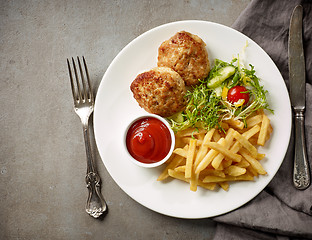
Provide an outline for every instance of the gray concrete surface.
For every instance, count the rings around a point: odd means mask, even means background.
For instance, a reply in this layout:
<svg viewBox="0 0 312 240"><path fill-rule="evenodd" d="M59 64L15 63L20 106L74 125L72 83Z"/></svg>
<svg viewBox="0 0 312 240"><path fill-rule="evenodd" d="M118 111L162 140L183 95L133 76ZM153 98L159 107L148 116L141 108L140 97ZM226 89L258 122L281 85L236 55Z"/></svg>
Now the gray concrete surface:
<svg viewBox="0 0 312 240"><path fill-rule="evenodd" d="M102 189L109 208L108 214L100 220L96 220L87 215L84 210L87 194L84 179L86 169L85 154L81 125L73 110L73 105L66 64L66 57L81 55L86 56L93 85L97 88L105 71L112 60L125 45L142 33L161 24L178 20L197 19L212 21L230 26L251 0L209 0L203 1L181 0L138 1L140 0L90 1L77 0L73 1L36 1L0 0L0 7L0 104L0 142L0 239L161 239L212 239L215 227L211 219L192 220L178 219L164 216L145 208L126 195L114 182L105 168L95 149L95 156L100 174L103 180Z"/></svg>

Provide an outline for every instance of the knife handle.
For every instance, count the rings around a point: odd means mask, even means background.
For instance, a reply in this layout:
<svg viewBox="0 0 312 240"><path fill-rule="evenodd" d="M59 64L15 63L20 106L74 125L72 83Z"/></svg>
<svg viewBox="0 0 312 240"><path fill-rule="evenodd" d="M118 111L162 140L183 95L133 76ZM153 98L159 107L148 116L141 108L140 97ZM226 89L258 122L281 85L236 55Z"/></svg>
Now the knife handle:
<svg viewBox="0 0 312 240"><path fill-rule="evenodd" d="M309 187L310 183L310 174L308 160L307 156L305 139L304 124L304 110L299 109L301 110L295 110L295 146L294 165L293 178L293 182L296 188L300 190L303 190Z"/></svg>

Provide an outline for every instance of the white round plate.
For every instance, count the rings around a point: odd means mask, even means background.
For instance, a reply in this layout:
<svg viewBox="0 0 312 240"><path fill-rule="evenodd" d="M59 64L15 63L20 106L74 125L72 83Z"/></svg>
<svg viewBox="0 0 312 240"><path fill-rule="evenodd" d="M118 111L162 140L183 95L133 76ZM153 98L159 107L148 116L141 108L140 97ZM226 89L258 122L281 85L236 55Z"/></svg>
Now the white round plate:
<svg viewBox="0 0 312 240"><path fill-rule="evenodd" d="M193 219L211 217L226 213L239 207L251 200L266 187L278 170L283 160L289 143L291 126L291 110L288 92L283 79L275 64L264 50L252 40L239 32L223 25L204 21L181 21L162 25L146 32L129 43L115 58L104 75L98 90L95 104L94 119L94 129L97 146L104 165L116 183L133 199L144 206L159 213L175 217ZM228 191L219 190L213 191L198 188L197 192L190 191L188 184L177 180L162 182L155 181L164 167L150 169L142 168L132 163L128 158L123 145L123 136L125 128L134 117L145 113L134 99L130 90L130 84L140 72L149 70L157 65L158 48L163 41L168 39L177 32L183 30L198 35L206 43L210 62L213 63L214 59L218 58L225 61L230 61L241 52L247 41L248 45L245 51L245 57L246 63L255 66L257 76L261 79L261 83L269 93L268 100L275 114L268 114L274 129L271 139L259 152L266 154L266 159L260 160L267 172L266 176L261 176L254 181L231 183Z"/></svg>

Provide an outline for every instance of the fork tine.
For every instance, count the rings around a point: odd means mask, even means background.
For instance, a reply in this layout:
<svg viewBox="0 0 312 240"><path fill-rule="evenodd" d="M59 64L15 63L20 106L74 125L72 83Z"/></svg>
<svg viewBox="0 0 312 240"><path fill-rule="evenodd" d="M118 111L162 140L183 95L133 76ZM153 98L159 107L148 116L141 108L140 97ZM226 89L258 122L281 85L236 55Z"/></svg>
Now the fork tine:
<svg viewBox="0 0 312 240"><path fill-rule="evenodd" d="M94 100L93 93L91 85L88 71L86 61L83 55L82 59L83 57L83 61L85 69L87 80L88 87L89 91L89 97L92 103Z"/></svg>
<svg viewBox="0 0 312 240"><path fill-rule="evenodd" d="M77 100L75 88L73 80L72 72L72 68L71 70L69 59L67 58L68 71L69 71L70 80L72 92L72 95L75 102Z"/></svg>
<svg viewBox="0 0 312 240"><path fill-rule="evenodd" d="M74 59L75 58L72 58L72 62L74 70L76 82L77 89L76 100L78 101L82 101L82 95L79 82L79 79L76 66Z"/></svg>
<svg viewBox="0 0 312 240"><path fill-rule="evenodd" d="M83 100L86 101L88 99L86 85L83 71L82 69L80 60L78 56L77 55L78 64L81 78L82 84L82 88L83 88L81 93L82 97Z"/></svg>

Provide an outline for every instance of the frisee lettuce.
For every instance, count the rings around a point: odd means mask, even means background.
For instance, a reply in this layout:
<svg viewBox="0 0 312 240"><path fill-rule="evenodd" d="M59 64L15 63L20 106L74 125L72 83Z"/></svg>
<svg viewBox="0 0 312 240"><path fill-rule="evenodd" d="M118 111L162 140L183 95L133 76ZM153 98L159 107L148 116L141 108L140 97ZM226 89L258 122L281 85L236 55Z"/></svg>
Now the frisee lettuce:
<svg viewBox="0 0 312 240"><path fill-rule="evenodd" d="M238 58L234 58L230 63L217 59L214 62L214 66L206 79L200 80L200 84L191 88L191 89L186 92L187 104L185 110L167 119L170 121L171 127L175 132L186 129L190 127L199 128L203 128L208 130L215 127L220 127L219 123L223 120L232 118L241 120L245 122L246 118L257 110L264 109L268 110L273 113L273 110L269 108L266 96L268 93L260 83L260 79L256 76L255 67L249 64L250 69L246 69L238 55ZM220 95L220 89L225 87L229 89L238 85L246 86L250 95L249 103L238 107L223 99ZM228 78L215 88L208 88L207 84L209 80L217 76L222 68L227 66L231 66L235 68L235 73Z"/></svg>

